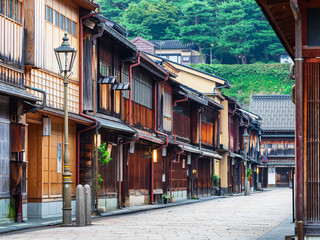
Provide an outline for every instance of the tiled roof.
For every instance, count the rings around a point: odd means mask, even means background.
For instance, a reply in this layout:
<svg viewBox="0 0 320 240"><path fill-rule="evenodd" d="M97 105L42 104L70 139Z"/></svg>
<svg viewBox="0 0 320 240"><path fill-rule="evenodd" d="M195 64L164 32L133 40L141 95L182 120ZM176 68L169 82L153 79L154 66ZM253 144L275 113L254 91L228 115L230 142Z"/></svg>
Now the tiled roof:
<svg viewBox="0 0 320 240"><path fill-rule="evenodd" d="M261 125L262 130L269 131L295 131L295 106L291 100L291 95L252 95L250 102L250 111L251 111L261 116L262 120Z"/></svg>
<svg viewBox="0 0 320 240"><path fill-rule="evenodd" d="M15 97L24 99L36 102L36 101L40 101L42 100L27 91L23 88L16 87L5 83L0 82L0 93L7 95L13 96Z"/></svg>
<svg viewBox="0 0 320 240"><path fill-rule="evenodd" d="M193 43L189 43L183 44L178 40L149 40L149 42L154 43L152 44L156 45L157 50L158 49L195 49L196 47L197 46Z"/></svg>

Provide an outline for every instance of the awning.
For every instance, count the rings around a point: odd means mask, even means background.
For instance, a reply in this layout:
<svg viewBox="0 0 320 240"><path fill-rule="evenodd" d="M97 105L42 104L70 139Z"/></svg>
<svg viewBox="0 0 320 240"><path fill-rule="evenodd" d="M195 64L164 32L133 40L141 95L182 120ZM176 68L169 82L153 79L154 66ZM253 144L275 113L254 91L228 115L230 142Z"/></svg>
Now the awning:
<svg viewBox="0 0 320 240"><path fill-rule="evenodd" d="M42 101L43 100L39 98L30 93L26 90L25 89L13 86L10 85L5 83L0 82L0 93L7 95L12 96L19 98L36 102L38 101Z"/></svg>
<svg viewBox="0 0 320 240"><path fill-rule="evenodd" d="M151 133L136 129L136 131L137 131L139 135L139 139L147 140L148 141L159 144L163 144L166 142L163 139L152 135Z"/></svg>
<svg viewBox="0 0 320 240"><path fill-rule="evenodd" d="M192 153L200 154L201 153L199 149L199 148L193 146L188 144L184 144L184 151L186 151Z"/></svg>
<svg viewBox="0 0 320 240"><path fill-rule="evenodd" d="M113 90L130 90L130 83L115 83L112 87Z"/></svg>
<svg viewBox="0 0 320 240"><path fill-rule="evenodd" d="M202 150L203 156L210 157L217 159L220 159L221 161L222 157L223 156L221 156L217 153L214 151L212 151Z"/></svg>
<svg viewBox="0 0 320 240"><path fill-rule="evenodd" d="M99 80L98 78L98 83L103 84L114 84L116 80L116 76L100 76Z"/></svg>
<svg viewBox="0 0 320 240"><path fill-rule="evenodd" d="M237 154L230 152L230 156L232 157L244 159L244 157L242 155L238 154Z"/></svg>
<svg viewBox="0 0 320 240"><path fill-rule="evenodd" d="M103 128L105 128L114 131L130 134L134 135L136 132L136 130L123 123L110 120L101 118L96 118L101 124Z"/></svg>

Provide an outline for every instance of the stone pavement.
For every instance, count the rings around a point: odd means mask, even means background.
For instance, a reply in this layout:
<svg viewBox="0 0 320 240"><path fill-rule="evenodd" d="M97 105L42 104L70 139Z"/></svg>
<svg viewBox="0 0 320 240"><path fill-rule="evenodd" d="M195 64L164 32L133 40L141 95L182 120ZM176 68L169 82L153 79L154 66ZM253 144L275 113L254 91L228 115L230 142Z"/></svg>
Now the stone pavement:
<svg viewBox="0 0 320 240"><path fill-rule="evenodd" d="M211 201L200 201L196 204L190 204L141 212L128 215L112 216L104 218L94 218L92 226L67 228L61 227L54 227L39 229L35 231L25 230L24 231L0 235L0 239L23 239L27 240L76 239L86 239L90 238L99 239L138 239L140 240L147 239L237 239L241 240L248 239L256 239L270 233L281 225L291 214L291 189L271 189L249 196L242 196L222 198L217 198ZM269 239L285 239L275 233L275 238Z"/></svg>

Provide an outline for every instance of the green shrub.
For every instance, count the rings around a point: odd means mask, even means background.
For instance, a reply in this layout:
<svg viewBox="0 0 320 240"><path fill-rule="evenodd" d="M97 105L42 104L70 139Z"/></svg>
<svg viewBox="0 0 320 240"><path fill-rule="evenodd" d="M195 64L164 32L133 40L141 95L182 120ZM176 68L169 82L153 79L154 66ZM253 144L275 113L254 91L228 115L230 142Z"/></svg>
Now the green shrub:
<svg viewBox="0 0 320 240"><path fill-rule="evenodd" d="M233 87L230 89L222 89L223 93L228 96L237 99L242 104L244 108L248 108L251 95L266 94L266 95L273 94L291 94L291 88L294 83L294 80L290 80L289 73L290 64L260 64L241 64L243 65L236 64L232 65L222 64L202 64L192 65L192 67L200 70L223 78L229 81Z"/></svg>

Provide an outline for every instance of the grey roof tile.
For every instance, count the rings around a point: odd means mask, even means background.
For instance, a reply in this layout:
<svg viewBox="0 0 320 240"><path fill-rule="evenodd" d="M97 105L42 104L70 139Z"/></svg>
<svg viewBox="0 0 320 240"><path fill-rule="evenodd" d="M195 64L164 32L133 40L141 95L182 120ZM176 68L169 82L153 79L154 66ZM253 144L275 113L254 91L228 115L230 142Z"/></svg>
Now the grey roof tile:
<svg viewBox="0 0 320 240"><path fill-rule="evenodd" d="M195 49L196 47L197 46L193 43L189 43L183 44L178 40L148 40L155 45L156 45L157 49Z"/></svg>
<svg viewBox="0 0 320 240"><path fill-rule="evenodd" d="M252 95L250 102L250 111L251 111L261 116L262 120L262 124L261 128L266 131L295 131L295 106L291 100L291 95Z"/></svg>
<svg viewBox="0 0 320 240"><path fill-rule="evenodd" d="M37 102L35 101L40 101L42 100L27 91L23 88L18 87L14 86L1 82L0 83L0 93L16 97L32 101Z"/></svg>

